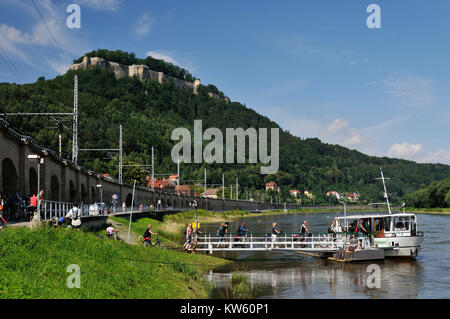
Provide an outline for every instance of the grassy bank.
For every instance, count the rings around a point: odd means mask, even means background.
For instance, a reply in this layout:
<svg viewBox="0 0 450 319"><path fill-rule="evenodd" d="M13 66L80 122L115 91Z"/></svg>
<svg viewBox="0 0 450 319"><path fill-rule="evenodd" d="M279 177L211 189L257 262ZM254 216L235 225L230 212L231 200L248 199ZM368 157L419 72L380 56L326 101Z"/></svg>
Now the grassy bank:
<svg viewBox="0 0 450 319"><path fill-rule="evenodd" d="M146 298L207 298L207 283L201 275L205 270L226 264L226 260L204 255L192 255L181 252L131 245L118 241L99 238L93 234L80 231L44 227L36 230L8 228L0 233L0 298ZM81 288L68 288L66 282L70 274L66 270L70 264L80 265L81 275Z"/></svg>
<svg viewBox="0 0 450 319"><path fill-rule="evenodd" d="M421 214L433 214L446 215L450 215L450 208L421 208L421 209L410 207L408 207L404 209L406 210L404 211L409 212Z"/></svg>

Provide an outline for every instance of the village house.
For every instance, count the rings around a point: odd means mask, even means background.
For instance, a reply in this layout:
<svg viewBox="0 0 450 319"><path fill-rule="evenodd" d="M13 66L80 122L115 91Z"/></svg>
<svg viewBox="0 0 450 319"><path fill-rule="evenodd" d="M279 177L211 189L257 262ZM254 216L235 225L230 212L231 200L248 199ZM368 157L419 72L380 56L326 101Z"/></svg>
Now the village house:
<svg viewBox="0 0 450 319"><path fill-rule="evenodd" d="M218 188L214 188L212 189L207 189L202 193L201 194L202 197L217 199L217 193L219 189Z"/></svg>
<svg viewBox="0 0 450 319"><path fill-rule="evenodd" d="M170 193L174 193L175 191L175 185L170 182L164 178L161 180L156 179L158 178L154 178L154 189L160 191L168 192ZM147 177L147 181L148 181L147 187L152 188L152 181L151 177Z"/></svg>
<svg viewBox="0 0 450 319"><path fill-rule="evenodd" d="M272 190L272 191L276 193L280 192L280 188L275 182L271 181L267 183L266 184L266 191Z"/></svg>
<svg viewBox="0 0 450 319"><path fill-rule="evenodd" d="M344 197L343 195L336 191L328 191L326 194L326 196L332 196L339 200L340 199Z"/></svg>
<svg viewBox="0 0 450 319"><path fill-rule="evenodd" d="M187 185L181 185L178 187L177 185L175 188L175 192L178 194L189 196L191 195L191 188Z"/></svg>
<svg viewBox="0 0 450 319"><path fill-rule="evenodd" d="M347 196L348 200L352 202L354 202L358 201L360 196L359 193L349 193Z"/></svg>
<svg viewBox="0 0 450 319"><path fill-rule="evenodd" d="M289 190L290 195L295 197L299 197L301 195L301 191L297 190Z"/></svg>
<svg viewBox="0 0 450 319"><path fill-rule="evenodd" d="M304 194L307 198L312 199L314 198L313 194L310 192L305 190L304 193Z"/></svg>

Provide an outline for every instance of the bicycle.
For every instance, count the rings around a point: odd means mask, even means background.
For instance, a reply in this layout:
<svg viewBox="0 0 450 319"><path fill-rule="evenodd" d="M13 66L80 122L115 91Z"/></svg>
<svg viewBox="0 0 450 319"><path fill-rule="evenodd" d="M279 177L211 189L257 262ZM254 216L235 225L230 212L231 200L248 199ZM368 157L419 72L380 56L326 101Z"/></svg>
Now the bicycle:
<svg viewBox="0 0 450 319"><path fill-rule="evenodd" d="M161 247L162 240L161 242L158 235L157 237L156 235L156 239L154 243L152 241L150 247L154 247L161 248ZM139 235L138 238L138 242L141 243L146 247L149 245L149 241L146 241L142 235ZM164 250L165 248L166 247L162 247Z"/></svg>

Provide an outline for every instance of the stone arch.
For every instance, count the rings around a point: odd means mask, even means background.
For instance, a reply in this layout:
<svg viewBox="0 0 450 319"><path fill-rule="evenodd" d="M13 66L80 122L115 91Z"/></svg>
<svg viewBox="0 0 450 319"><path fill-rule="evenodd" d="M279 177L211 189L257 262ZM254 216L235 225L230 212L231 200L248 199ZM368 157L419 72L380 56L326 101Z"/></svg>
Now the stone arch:
<svg viewBox="0 0 450 319"><path fill-rule="evenodd" d="M51 178L50 186L51 190L51 200L54 201L59 201L60 199L60 185L57 176L53 175Z"/></svg>
<svg viewBox="0 0 450 319"><path fill-rule="evenodd" d="M17 171L15 167L13 162L9 158L5 158L2 162L2 185L3 193L8 194L8 193L13 194L19 189L17 187L18 183L18 178Z"/></svg>
<svg viewBox="0 0 450 319"><path fill-rule="evenodd" d="M69 194L70 202L72 203L76 201L77 199L77 191L74 184L72 180L70 180L69 183Z"/></svg>
<svg viewBox="0 0 450 319"><path fill-rule="evenodd" d="M83 203L86 204L90 201L89 200L88 192L87 192L84 184L81 184L81 198Z"/></svg>
<svg viewBox="0 0 450 319"><path fill-rule="evenodd" d="M38 192L37 188L38 180L38 176L37 172L35 168L31 167L30 169L29 167L29 193L30 195L37 194Z"/></svg>

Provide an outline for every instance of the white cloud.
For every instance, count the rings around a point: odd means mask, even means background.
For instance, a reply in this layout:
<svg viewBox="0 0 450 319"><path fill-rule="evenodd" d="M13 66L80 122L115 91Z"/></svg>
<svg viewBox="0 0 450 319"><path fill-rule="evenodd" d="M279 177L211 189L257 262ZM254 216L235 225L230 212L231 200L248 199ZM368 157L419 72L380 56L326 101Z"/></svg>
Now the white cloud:
<svg viewBox="0 0 450 319"><path fill-rule="evenodd" d="M179 65L179 64L171 55L174 53L160 50L155 50L153 51L151 50L146 53L146 56L150 56L156 59L161 59L167 62L171 63L175 65Z"/></svg>
<svg viewBox="0 0 450 319"><path fill-rule="evenodd" d="M429 152L425 153L425 151L421 143L416 144L412 144L405 142L401 143L396 143L391 146L388 152L388 156L396 158L411 160L421 163L440 163L450 165L450 150L439 149L438 151L434 152Z"/></svg>
<svg viewBox="0 0 450 319"><path fill-rule="evenodd" d="M353 148L361 146L369 142L364 138L357 132L353 129L349 127L349 122L344 119L335 119L334 121L326 126L324 130L321 131L321 137L325 140L331 143L339 144L344 146Z"/></svg>
<svg viewBox="0 0 450 319"><path fill-rule="evenodd" d="M434 152L430 152L424 155L419 161L423 163L440 163L450 165L450 150L439 149L438 151Z"/></svg>
<svg viewBox="0 0 450 319"><path fill-rule="evenodd" d="M70 66L66 63L52 60L46 59L47 62L54 71L61 75L66 73L68 71L69 67Z"/></svg>
<svg viewBox="0 0 450 319"><path fill-rule="evenodd" d="M393 144L390 148L388 152L388 156L391 157L407 159L417 159L419 155L423 154L424 150L421 144L411 144L406 142L400 143L402 144L397 143Z"/></svg>
<svg viewBox="0 0 450 319"><path fill-rule="evenodd" d="M434 103L435 99L434 90L432 86L432 80L428 78L400 73L402 74L391 74L386 79L369 83L369 85L376 84L382 84L384 91L391 100L398 105L406 107L416 107L429 106Z"/></svg>
<svg viewBox="0 0 450 319"><path fill-rule="evenodd" d="M132 34L134 36L137 38L141 39L150 35L152 29L153 21L150 17L148 13L149 12L144 12L138 19L133 29Z"/></svg>
<svg viewBox="0 0 450 319"><path fill-rule="evenodd" d="M67 28L66 23L65 7L61 4L55 4L50 0L42 0L36 3L47 24L46 26L39 16L31 2L8 2L12 5L16 5L17 9L22 11L23 16L29 16L29 21L31 21L31 25L28 30L20 29L14 25L0 24L0 39L3 53L13 60L20 59L32 67L46 72L49 68L59 73L68 69L71 62L70 55L80 55L87 51L87 47L83 40L77 39L74 34ZM51 59L48 56L48 51L42 54L38 53L41 48L49 48L56 53L56 57ZM47 26L58 44L57 45L48 32ZM60 52L58 45L61 47L65 54L64 57ZM46 61L47 65L41 62Z"/></svg>
<svg viewBox="0 0 450 319"><path fill-rule="evenodd" d="M85 6L98 10L108 10L113 11L117 10L120 6L121 3L120 0L76 0L78 1L74 1L82 7Z"/></svg>

